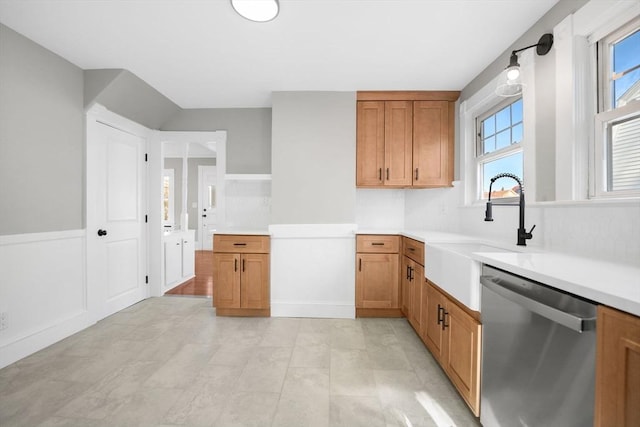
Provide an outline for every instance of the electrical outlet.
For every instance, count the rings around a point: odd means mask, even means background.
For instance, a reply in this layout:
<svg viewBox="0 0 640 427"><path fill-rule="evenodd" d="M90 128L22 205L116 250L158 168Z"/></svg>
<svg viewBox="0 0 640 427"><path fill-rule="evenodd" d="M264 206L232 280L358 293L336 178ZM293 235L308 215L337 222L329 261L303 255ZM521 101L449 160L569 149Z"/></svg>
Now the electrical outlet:
<svg viewBox="0 0 640 427"><path fill-rule="evenodd" d="M5 312L1 312L0 315L0 331L7 329L7 313Z"/></svg>

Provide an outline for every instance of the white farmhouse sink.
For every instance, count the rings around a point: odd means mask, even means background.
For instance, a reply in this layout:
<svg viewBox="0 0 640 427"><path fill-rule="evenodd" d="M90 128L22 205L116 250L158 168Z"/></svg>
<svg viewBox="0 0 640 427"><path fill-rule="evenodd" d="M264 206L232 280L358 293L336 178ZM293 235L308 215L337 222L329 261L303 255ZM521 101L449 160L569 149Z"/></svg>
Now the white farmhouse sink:
<svg viewBox="0 0 640 427"><path fill-rule="evenodd" d="M425 274L427 278L454 297L467 307L476 311L480 311L480 297L481 285L479 281L481 268L481 263L472 258L474 253L485 253L490 252L494 253L515 252L512 250L490 245L480 242L449 242L445 243L425 243Z"/></svg>

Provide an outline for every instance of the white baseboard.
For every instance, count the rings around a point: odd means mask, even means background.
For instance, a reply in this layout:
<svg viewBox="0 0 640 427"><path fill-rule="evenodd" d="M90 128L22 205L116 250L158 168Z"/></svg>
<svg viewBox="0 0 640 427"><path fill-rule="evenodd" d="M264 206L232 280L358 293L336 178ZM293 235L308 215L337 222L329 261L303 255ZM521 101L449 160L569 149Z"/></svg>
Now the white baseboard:
<svg viewBox="0 0 640 427"><path fill-rule="evenodd" d="M347 305L312 303L279 303L271 301L271 317L289 317L312 318L338 318L355 319L355 305Z"/></svg>
<svg viewBox="0 0 640 427"><path fill-rule="evenodd" d="M43 329L15 340L0 347L0 369L7 366L70 336L94 324L94 322L88 312L85 311L63 320L56 324Z"/></svg>

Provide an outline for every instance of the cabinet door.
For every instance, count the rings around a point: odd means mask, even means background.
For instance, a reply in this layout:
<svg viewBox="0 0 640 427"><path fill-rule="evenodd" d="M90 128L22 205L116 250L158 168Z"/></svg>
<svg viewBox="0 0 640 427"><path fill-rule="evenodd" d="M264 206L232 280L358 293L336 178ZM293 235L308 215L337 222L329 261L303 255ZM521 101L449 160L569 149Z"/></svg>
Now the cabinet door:
<svg viewBox="0 0 640 427"><path fill-rule="evenodd" d="M450 186L453 178L453 142L450 132L449 101L416 101L414 104L413 125L413 186L434 187Z"/></svg>
<svg viewBox="0 0 640 427"><path fill-rule="evenodd" d="M379 186L383 185L383 173L385 149L385 101L361 101L357 103L357 150L356 154L357 158L356 183L357 186Z"/></svg>
<svg viewBox="0 0 640 427"><path fill-rule="evenodd" d="M412 183L412 155L413 125L413 103L410 101L387 101L385 104L385 123L384 127L385 135L385 156L384 185L393 186L410 186Z"/></svg>
<svg viewBox="0 0 640 427"><path fill-rule="evenodd" d="M182 239L182 278L190 277L194 276L195 272L195 254L194 243L192 239Z"/></svg>
<svg viewBox="0 0 640 427"><path fill-rule="evenodd" d="M165 249L164 253L165 257L165 285L170 285L179 281L181 277L181 241L177 239L173 239L165 242Z"/></svg>
<svg viewBox="0 0 640 427"><path fill-rule="evenodd" d="M611 426L629 427L640 426L640 318L603 306L598 306L597 329L596 384L595 417L594 425L600 427Z"/></svg>
<svg viewBox="0 0 640 427"><path fill-rule="evenodd" d="M399 254L385 254L365 253L357 255L356 292L356 308L399 308Z"/></svg>
<svg viewBox="0 0 640 427"><path fill-rule="evenodd" d="M409 321L418 334L422 334L421 314L422 308L422 298L423 282L425 281L424 272L424 268L423 266L412 261L413 265L412 265L410 293Z"/></svg>
<svg viewBox="0 0 640 427"><path fill-rule="evenodd" d="M241 275L240 286L241 308L262 309L270 308L269 265L269 255L265 254L243 254L241 257Z"/></svg>
<svg viewBox="0 0 640 427"><path fill-rule="evenodd" d="M478 322L467 314L452 302L447 302L444 315L445 335L443 366L454 385L469 405L476 417L479 413L479 386L480 360L479 347L481 330Z"/></svg>
<svg viewBox="0 0 640 427"><path fill-rule="evenodd" d="M442 320L443 313L446 305L444 296L432 286L427 284L426 288L427 294L427 311L425 316L426 322L423 329L424 342L435 358L442 363L444 348L445 347Z"/></svg>
<svg viewBox="0 0 640 427"><path fill-rule="evenodd" d="M240 308L240 254L224 253L214 253L214 272L213 281L214 293L213 306L221 308Z"/></svg>
<svg viewBox="0 0 640 427"><path fill-rule="evenodd" d="M410 301L411 283L410 281L411 267L413 264L412 260L405 256L402 257L401 276L401 310L406 318L409 319L409 307Z"/></svg>

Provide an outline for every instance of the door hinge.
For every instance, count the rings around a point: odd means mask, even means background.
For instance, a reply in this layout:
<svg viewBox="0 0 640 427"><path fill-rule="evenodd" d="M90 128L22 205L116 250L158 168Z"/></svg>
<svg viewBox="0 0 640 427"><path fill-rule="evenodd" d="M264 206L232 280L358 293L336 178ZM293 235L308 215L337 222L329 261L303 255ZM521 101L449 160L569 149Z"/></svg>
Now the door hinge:
<svg viewBox="0 0 640 427"><path fill-rule="evenodd" d="M145 215L145 223L148 223L148 215Z"/></svg>
<svg viewBox="0 0 640 427"><path fill-rule="evenodd" d="M148 162L148 155L149 154L145 153L145 162Z"/></svg>
<svg viewBox="0 0 640 427"><path fill-rule="evenodd" d="M148 284L149 282L149 277L147 274L145 277L145 284Z"/></svg>

